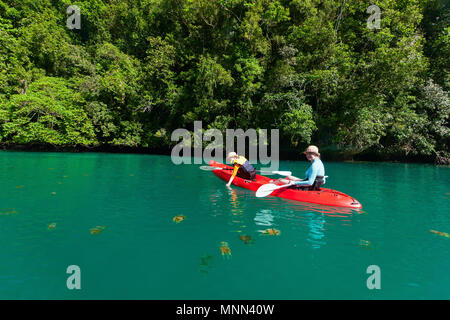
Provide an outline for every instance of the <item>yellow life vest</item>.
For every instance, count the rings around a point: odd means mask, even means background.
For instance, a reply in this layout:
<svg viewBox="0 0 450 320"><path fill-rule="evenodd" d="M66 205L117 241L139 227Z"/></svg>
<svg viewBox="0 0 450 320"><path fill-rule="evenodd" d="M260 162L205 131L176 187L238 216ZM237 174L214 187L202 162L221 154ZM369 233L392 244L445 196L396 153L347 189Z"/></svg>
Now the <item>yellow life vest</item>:
<svg viewBox="0 0 450 320"><path fill-rule="evenodd" d="M244 165L244 164L247 160L246 158L242 156L238 156L238 158L234 160L232 164L236 164L240 166Z"/></svg>
<svg viewBox="0 0 450 320"><path fill-rule="evenodd" d="M232 172L232 177L235 177L240 167L244 165L247 161L247 159L246 158L242 156L237 156L239 157L232 161L232 163L234 167L233 174Z"/></svg>

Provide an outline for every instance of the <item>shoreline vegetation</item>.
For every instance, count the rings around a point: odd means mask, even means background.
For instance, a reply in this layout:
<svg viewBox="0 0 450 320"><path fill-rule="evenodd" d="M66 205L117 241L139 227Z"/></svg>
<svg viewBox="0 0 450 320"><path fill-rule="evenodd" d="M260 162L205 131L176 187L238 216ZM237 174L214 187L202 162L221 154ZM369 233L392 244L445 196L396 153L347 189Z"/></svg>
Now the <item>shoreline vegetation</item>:
<svg viewBox="0 0 450 320"><path fill-rule="evenodd" d="M169 147L151 148L107 145L99 146L61 146L36 144L30 145L10 145L0 144L0 151L36 152L57 152L80 153L87 153L91 152L106 153L135 154L144 154L165 155L170 156L172 151ZM326 149L325 147L321 152L321 156L324 161L347 162L388 162L411 163L419 163L440 165L449 166L449 162L442 161L438 162L434 156L427 156L419 155L407 157L403 155L379 154L373 152L355 154L353 153ZM280 150L280 160L302 161L303 154L298 150L288 149ZM192 148L191 154L195 154Z"/></svg>
<svg viewBox="0 0 450 320"><path fill-rule="evenodd" d="M318 145L325 159L418 162L450 164L450 105L448 91L450 87L450 2L442 0L374 1L310 0L171 0L139 1L80 0L73 3L71 15L67 10L71 2L64 0L0 0L0 145L1 149L129 152L170 154L172 146L171 133L179 127L193 132L195 121L202 121L204 130L216 129L223 133L228 129L279 129L280 159L299 159L300 150L311 144ZM367 12L369 6L380 9L379 21L373 24L373 13ZM67 24L79 18L79 24Z"/></svg>

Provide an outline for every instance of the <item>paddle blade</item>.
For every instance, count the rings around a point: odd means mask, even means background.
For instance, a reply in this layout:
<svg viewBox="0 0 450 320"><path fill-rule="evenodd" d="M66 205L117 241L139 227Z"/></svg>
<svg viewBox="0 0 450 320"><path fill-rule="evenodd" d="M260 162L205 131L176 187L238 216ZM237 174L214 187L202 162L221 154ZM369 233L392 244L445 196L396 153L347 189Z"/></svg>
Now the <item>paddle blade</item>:
<svg viewBox="0 0 450 320"><path fill-rule="evenodd" d="M270 171L260 170L260 173L263 175L271 175L276 174L284 176L288 176L292 175L292 172L288 171Z"/></svg>
<svg viewBox="0 0 450 320"><path fill-rule="evenodd" d="M258 172L262 175L272 175L276 173L272 171L271 171L260 171Z"/></svg>
<svg viewBox="0 0 450 320"><path fill-rule="evenodd" d="M274 173L279 175L286 176L291 176L292 174L292 172L288 171L274 171Z"/></svg>
<svg viewBox="0 0 450 320"><path fill-rule="evenodd" d="M270 184L265 184L260 187L256 192L256 197L264 197L270 195L274 190L278 189L279 186L272 184L268 183Z"/></svg>
<svg viewBox="0 0 450 320"><path fill-rule="evenodd" d="M220 170L224 168L217 167L207 166L200 166L200 169L206 171Z"/></svg>

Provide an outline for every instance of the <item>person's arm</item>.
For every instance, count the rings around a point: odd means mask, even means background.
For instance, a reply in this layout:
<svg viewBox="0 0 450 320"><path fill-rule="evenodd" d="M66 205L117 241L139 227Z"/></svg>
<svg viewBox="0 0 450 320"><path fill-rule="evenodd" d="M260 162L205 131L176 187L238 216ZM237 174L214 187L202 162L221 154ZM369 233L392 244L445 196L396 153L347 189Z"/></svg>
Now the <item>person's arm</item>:
<svg viewBox="0 0 450 320"><path fill-rule="evenodd" d="M302 181L304 180L293 176L287 176L284 178L292 181Z"/></svg>
<svg viewBox="0 0 450 320"><path fill-rule="evenodd" d="M234 165L234 169L229 181L226 186L230 187L231 184L235 177L240 166L238 165Z"/></svg>
<svg viewBox="0 0 450 320"><path fill-rule="evenodd" d="M294 184L297 185L305 185L312 186L317 176L319 167L313 163L311 167L312 167L312 169L311 173L307 179L302 181L294 181Z"/></svg>

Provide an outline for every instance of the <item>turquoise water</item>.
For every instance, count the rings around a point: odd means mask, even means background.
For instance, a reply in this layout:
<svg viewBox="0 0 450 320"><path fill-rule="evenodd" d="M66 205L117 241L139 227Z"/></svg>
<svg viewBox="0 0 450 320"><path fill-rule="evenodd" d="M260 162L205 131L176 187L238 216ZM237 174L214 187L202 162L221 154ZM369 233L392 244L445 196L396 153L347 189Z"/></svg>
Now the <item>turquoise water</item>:
<svg viewBox="0 0 450 320"><path fill-rule="evenodd" d="M88 153L44 153L0 152L0 299L450 299L450 238L429 231L450 232L450 168L428 165L389 163L336 163L324 161L328 178L326 186L351 195L363 204L362 212L308 205L273 197L256 198L252 192L235 187L230 190L210 172L200 171L197 165L173 165L168 156ZM68 265L78 265L81 271L81 290L69 290L66 285ZM381 289L368 290L366 283L369 276L366 271L370 265L379 265L381 273ZM280 170L290 170L301 177L309 164L305 161L281 162ZM231 255L222 255L220 248L222 242L227 242ZM279 230L279 235L264 235L261 231L272 228ZM185 220L175 224L173 217L184 214ZM252 237L252 241L246 243L239 238L244 235ZM91 234L90 229L100 226L97 234Z"/></svg>

